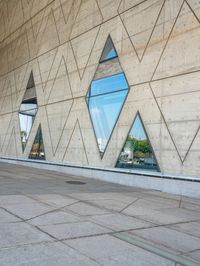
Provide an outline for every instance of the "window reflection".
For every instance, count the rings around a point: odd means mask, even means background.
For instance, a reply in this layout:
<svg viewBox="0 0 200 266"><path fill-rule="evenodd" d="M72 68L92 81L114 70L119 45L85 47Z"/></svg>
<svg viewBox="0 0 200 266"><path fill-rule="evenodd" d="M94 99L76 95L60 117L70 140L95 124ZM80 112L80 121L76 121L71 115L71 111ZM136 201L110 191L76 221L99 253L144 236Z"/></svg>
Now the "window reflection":
<svg viewBox="0 0 200 266"><path fill-rule="evenodd" d="M108 38L105 46L101 57L100 62L102 62L106 60L112 59L118 56L117 55L117 54L112 41L110 37L110 35Z"/></svg>
<svg viewBox="0 0 200 266"><path fill-rule="evenodd" d="M38 107L37 104L36 91L33 76L32 71L27 85L27 86L22 102L20 107L19 114L20 130L22 146L23 152L27 144L28 139L37 111Z"/></svg>
<svg viewBox="0 0 200 266"><path fill-rule="evenodd" d="M115 91L126 90L128 89L128 85L124 74L122 73L120 73L118 74L106 77L101 79L93 80L91 87L88 93L87 97L91 97L96 96L103 94L115 92Z"/></svg>
<svg viewBox="0 0 200 266"><path fill-rule="evenodd" d="M114 127L121 109L128 93L128 85L125 77L123 73L118 74L98 80L94 80L91 85L90 89L87 95L87 102L91 118L95 132L98 145L102 157L105 150L113 129Z"/></svg>
<svg viewBox="0 0 200 266"><path fill-rule="evenodd" d="M156 160L150 143L145 131L140 117L139 114L138 114L129 133L128 137L121 153L118 160L116 167L122 168L150 170L153 171L159 171L158 168Z"/></svg>
<svg viewBox="0 0 200 266"><path fill-rule="evenodd" d="M32 159L45 160L45 156L43 140L41 126L39 126L34 142L29 156L29 159Z"/></svg>

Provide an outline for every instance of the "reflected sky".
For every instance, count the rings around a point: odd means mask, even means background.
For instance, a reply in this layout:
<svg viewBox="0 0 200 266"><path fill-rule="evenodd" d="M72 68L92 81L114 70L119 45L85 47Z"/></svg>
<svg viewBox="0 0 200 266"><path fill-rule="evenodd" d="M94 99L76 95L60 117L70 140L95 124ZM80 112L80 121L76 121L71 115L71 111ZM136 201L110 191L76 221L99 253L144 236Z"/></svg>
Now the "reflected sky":
<svg viewBox="0 0 200 266"><path fill-rule="evenodd" d="M106 60L111 59L117 56L117 54L113 45L113 43L110 37L109 36L106 42L105 47L102 54L100 61L101 62Z"/></svg>
<svg viewBox="0 0 200 266"><path fill-rule="evenodd" d="M94 80L91 85L90 89L87 96L91 95L86 99L88 105L96 136L100 151L103 153L105 149L112 132L124 102L128 93L128 85L125 77L123 73L103 78L98 80Z"/></svg>
<svg viewBox="0 0 200 266"><path fill-rule="evenodd" d="M139 117L139 115L137 115L131 130L129 134L130 136L139 140L146 139L147 137L145 132L141 121Z"/></svg>
<svg viewBox="0 0 200 266"><path fill-rule="evenodd" d="M108 94L91 98L89 102L89 108L91 117L99 145L100 150L103 152L106 146L111 133L123 104L128 92L126 89L125 91L115 92L117 93Z"/></svg>
<svg viewBox="0 0 200 266"><path fill-rule="evenodd" d="M91 97L103 94L108 93L114 92L126 89L128 89L128 84L126 80L125 75L122 73L120 73L115 75L106 77L101 79L94 80L91 85L91 87L88 93L87 97Z"/></svg>

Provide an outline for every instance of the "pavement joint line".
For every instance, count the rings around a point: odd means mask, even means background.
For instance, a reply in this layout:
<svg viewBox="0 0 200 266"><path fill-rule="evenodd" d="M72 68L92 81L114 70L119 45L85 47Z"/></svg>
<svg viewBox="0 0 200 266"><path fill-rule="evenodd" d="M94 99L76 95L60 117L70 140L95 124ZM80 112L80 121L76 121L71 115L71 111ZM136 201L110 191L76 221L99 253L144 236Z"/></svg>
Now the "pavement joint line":
<svg viewBox="0 0 200 266"><path fill-rule="evenodd" d="M141 199L138 198L136 199L127 205L118 212L121 213L133 204L139 200Z"/></svg>
<svg viewBox="0 0 200 266"><path fill-rule="evenodd" d="M179 204L180 203L180 199L177 199L164 196L153 194L148 194L148 192L140 192L144 195L140 197L140 199L144 199L148 200L152 198L152 196L158 199L161 198L165 200L171 200L175 201Z"/></svg>
<svg viewBox="0 0 200 266"><path fill-rule="evenodd" d="M194 250L187 252L181 252L180 254L184 256L185 255L191 254L191 253L200 251L200 249L194 249Z"/></svg>
<svg viewBox="0 0 200 266"><path fill-rule="evenodd" d="M30 218L24 220L24 222L28 222L32 220L40 217L44 215L46 215L50 213L53 213L59 211L59 209L53 209L55 210L51 210L43 213Z"/></svg>
<svg viewBox="0 0 200 266"><path fill-rule="evenodd" d="M144 218L145 215L135 215L131 216L125 213L122 214L128 217L132 217L142 221L147 222L152 224L156 227L163 226L167 226L179 224L192 222L200 221L200 219L199 218L192 220L186 221L188 220L182 221L180 221L172 223L163 223L165 224L161 223L163 224L159 223L156 223L152 221L145 219Z"/></svg>
<svg viewBox="0 0 200 266"><path fill-rule="evenodd" d="M130 244L138 247L148 251L157 255L165 258L174 262L179 263L185 266L199 266L200 264L193 261L189 259L179 255L176 255L157 246L152 244L148 243L142 239L138 237L131 235L125 232L121 233L113 233L112 236L126 242Z"/></svg>
<svg viewBox="0 0 200 266"><path fill-rule="evenodd" d="M105 266L93 258L88 256L88 255L75 248L68 243L66 243L66 241L61 242L63 241L60 242L68 247L70 247L70 248L84 256L93 261L97 264L103 266Z"/></svg>
<svg viewBox="0 0 200 266"><path fill-rule="evenodd" d="M18 217L21 221L22 222L23 222L38 230L43 233L47 235L55 240L57 240L57 241L59 240L50 234L44 231L39 227L27 222L26 220L17 215L16 215L13 213L4 208L1 209L3 209L12 215L14 215L17 219Z"/></svg>
<svg viewBox="0 0 200 266"><path fill-rule="evenodd" d="M75 203L71 203L73 204L66 205L62 207L61 207L56 208L55 206L55 209L48 211L36 216L29 218L24 220L25 222L30 221L36 218L38 218L44 215L51 213L62 211L67 213L65 209L64 211L63 208L73 205ZM47 205L52 207L52 205L47 204ZM41 203L44 203L42 202L38 201Z"/></svg>
<svg viewBox="0 0 200 266"><path fill-rule="evenodd" d="M23 222L25 222L25 219L22 218L16 214L8 210L4 207L1 206L1 210L2 209L8 213L14 216L19 219Z"/></svg>
<svg viewBox="0 0 200 266"><path fill-rule="evenodd" d="M31 245L31 246L35 245L48 244L57 243L62 241L57 240L59 241L55 240L50 240L52 241L47 241L35 242L20 244L15 245L11 246L6 246L0 247L0 251L3 250L15 249L18 248Z"/></svg>

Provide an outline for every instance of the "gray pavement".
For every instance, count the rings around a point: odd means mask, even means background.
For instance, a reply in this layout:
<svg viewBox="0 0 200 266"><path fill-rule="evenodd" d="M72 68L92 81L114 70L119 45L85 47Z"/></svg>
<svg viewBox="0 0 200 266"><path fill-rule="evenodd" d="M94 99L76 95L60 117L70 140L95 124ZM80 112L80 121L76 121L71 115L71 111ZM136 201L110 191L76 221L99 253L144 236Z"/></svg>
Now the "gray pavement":
<svg viewBox="0 0 200 266"><path fill-rule="evenodd" d="M21 265L38 266L42 265L55 266L68 265L72 266L97 265L133 266L166 265L172 266L179 265L200 265L200 199L188 198L152 190L147 190L119 185L81 177L71 176L51 171L41 170L9 164L0 163L0 265ZM85 184L69 184L68 181L80 181Z"/></svg>

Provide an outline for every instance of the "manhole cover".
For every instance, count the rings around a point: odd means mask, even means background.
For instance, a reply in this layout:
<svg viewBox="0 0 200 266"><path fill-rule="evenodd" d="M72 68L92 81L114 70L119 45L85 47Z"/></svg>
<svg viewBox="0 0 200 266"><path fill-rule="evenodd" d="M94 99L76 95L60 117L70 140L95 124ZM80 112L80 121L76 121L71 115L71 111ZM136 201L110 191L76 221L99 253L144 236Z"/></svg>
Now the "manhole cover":
<svg viewBox="0 0 200 266"><path fill-rule="evenodd" d="M85 182L77 181L66 181L66 183L76 185L82 185L87 184Z"/></svg>

